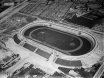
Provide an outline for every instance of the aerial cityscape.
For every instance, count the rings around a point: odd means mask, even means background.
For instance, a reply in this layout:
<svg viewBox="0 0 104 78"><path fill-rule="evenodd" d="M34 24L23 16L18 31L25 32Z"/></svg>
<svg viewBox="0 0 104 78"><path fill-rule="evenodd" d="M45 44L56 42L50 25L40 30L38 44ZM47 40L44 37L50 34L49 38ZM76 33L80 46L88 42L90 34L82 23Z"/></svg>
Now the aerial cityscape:
<svg viewBox="0 0 104 78"><path fill-rule="evenodd" d="M102 0L1 0L0 3L0 78L103 78L104 76L104 1Z"/></svg>

